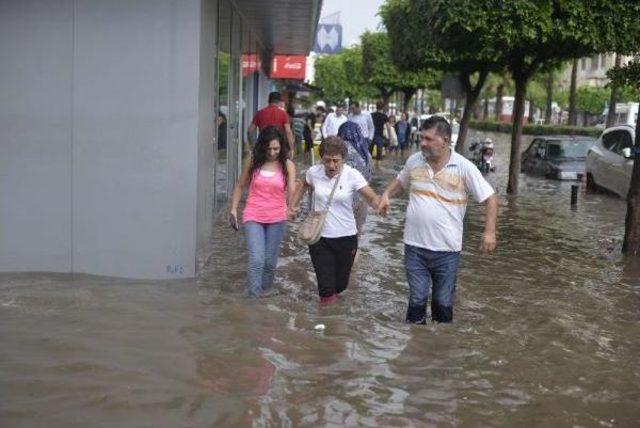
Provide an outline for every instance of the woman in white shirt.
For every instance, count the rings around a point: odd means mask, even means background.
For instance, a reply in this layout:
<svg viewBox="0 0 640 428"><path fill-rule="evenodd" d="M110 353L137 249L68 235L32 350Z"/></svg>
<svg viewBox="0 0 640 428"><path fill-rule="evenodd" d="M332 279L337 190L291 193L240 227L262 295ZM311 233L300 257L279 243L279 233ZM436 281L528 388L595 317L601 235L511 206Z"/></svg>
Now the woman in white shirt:
<svg viewBox="0 0 640 428"><path fill-rule="evenodd" d="M359 171L343 163L347 153L347 147L342 139L336 136L325 138L319 148L322 164L312 166L306 173L306 177L303 183L298 189L291 205L295 210L307 189L313 188L314 208L318 212L326 209L329 196L335 183L339 180L323 227L320 241L308 247L316 275L321 303L330 303L336 300L338 295L347 288L355 254L358 248L357 229L352 207L354 193L359 192L371 207L377 208L380 198L368 185L366 180Z"/></svg>

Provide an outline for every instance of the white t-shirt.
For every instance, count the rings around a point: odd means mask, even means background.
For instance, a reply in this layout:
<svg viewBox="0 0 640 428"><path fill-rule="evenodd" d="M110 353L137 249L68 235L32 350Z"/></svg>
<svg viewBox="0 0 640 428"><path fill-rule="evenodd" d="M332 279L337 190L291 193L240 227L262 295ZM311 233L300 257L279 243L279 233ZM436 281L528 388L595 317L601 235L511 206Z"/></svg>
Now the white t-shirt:
<svg viewBox="0 0 640 428"><path fill-rule="evenodd" d="M471 194L477 202L482 202L495 193L493 189L474 164L453 150L447 165L435 175L421 152L416 153L408 158L405 165L397 177L402 186L410 192L409 203L407 209L403 243L433 251L443 251L460 252L462 247L463 219L466 211L467 195Z"/></svg>
<svg viewBox="0 0 640 428"><path fill-rule="evenodd" d="M362 133L363 138L372 139L375 129L372 118L370 112L363 111L359 114L350 114L347 119L359 125Z"/></svg>
<svg viewBox="0 0 640 428"><path fill-rule="evenodd" d="M333 112L328 114L322 126L322 133L324 137L332 136L337 135L340 126L347 121L347 117L344 113L340 116Z"/></svg>
<svg viewBox="0 0 640 428"><path fill-rule="evenodd" d="M352 206L354 193L365 187L368 183L359 171L347 165L343 165L339 183L334 193L330 208L326 217L321 237L333 238L357 235L357 229ZM314 188L314 210L319 211L326 209L328 199L336 181L337 175L331 179L326 176L324 165L319 164L309 168L306 173L306 182Z"/></svg>

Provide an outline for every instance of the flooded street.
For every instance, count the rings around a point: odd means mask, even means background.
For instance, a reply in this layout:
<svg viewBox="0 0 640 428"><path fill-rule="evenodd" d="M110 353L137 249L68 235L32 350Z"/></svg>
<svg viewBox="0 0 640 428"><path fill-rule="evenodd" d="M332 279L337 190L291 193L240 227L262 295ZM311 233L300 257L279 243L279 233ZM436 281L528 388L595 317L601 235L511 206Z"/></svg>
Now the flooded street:
<svg viewBox="0 0 640 428"><path fill-rule="evenodd" d="M408 289L404 275L402 233L405 198L394 198L388 220L370 214L360 246L363 251L344 299L328 307L319 307L313 271L307 249L298 244L291 233L286 236L273 294L257 301L245 299L246 252L243 238L221 223L216 227L213 254L197 281L148 282L63 274L0 274L0 427L121 427L322 426L414 427L431 426L516 426L627 427L640 425L640 262L620 255L626 202L610 195L580 193L578 207L569 207L571 183L521 176L519 196L506 198L509 135L484 133L496 141L497 171L491 179L499 192L498 249L489 257L477 252L483 224L483 208L472 203L467 211L464 251L459 273L453 325L404 325ZM398 162L387 158L380 166L372 185L378 192L399 170ZM327 327L320 333L313 329L320 322Z"/></svg>

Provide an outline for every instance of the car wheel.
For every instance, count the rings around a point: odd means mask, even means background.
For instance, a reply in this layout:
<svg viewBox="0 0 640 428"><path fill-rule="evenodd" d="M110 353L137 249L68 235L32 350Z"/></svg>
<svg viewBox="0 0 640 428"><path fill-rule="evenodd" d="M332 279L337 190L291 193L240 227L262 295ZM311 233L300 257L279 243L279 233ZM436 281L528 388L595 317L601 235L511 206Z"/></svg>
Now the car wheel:
<svg viewBox="0 0 640 428"><path fill-rule="evenodd" d="M595 192L599 190L599 188L595 181L592 174L587 172L586 175L586 186L588 191L590 191Z"/></svg>

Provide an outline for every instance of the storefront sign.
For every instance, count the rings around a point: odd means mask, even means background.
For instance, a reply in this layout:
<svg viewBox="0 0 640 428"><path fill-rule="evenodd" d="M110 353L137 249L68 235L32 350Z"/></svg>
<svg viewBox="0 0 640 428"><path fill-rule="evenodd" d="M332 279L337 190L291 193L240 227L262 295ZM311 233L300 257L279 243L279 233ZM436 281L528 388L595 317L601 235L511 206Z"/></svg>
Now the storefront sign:
<svg viewBox="0 0 640 428"><path fill-rule="evenodd" d="M306 56L297 56L275 55L273 59L271 70L271 79L285 79L304 80L306 71Z"/></svg>
<svg viewBox="0 0 640 428"><path fill-rule="evenodd" d="M261 66L261 62L257 54L242 54L242 72L243 78L254 72L259 70Z"/></svg>

